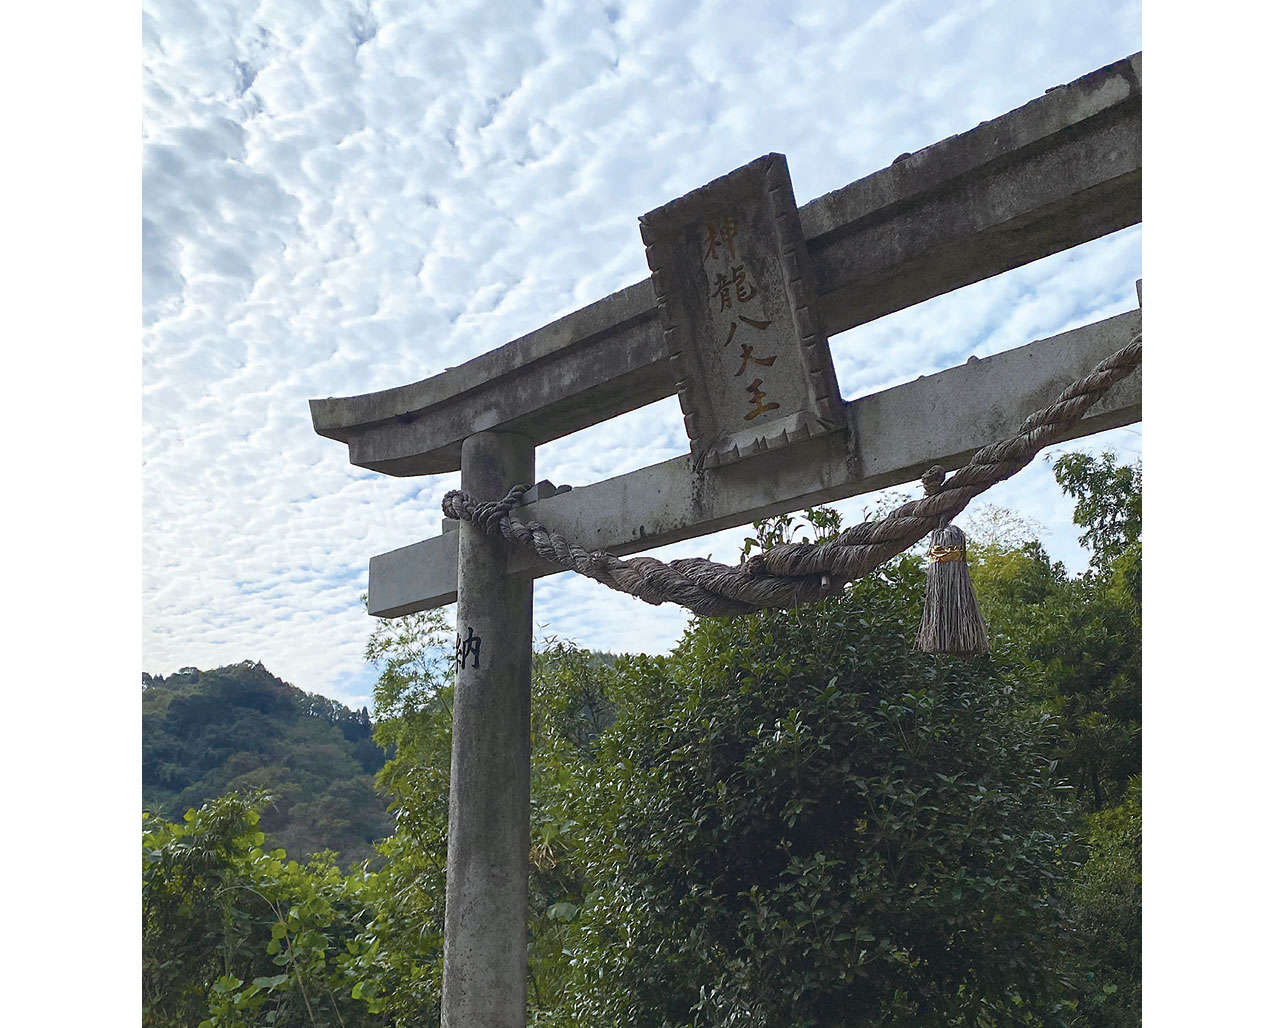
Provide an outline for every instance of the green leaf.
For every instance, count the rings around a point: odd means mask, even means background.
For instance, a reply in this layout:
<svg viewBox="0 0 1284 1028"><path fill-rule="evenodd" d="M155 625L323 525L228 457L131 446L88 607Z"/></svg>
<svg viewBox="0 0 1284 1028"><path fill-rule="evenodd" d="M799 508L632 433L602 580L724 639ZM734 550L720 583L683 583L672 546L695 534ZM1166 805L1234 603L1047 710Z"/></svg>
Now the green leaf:
<svg viewBox="0 0 1284 1028"><path fill-rule="evenodd" d="M550 920L564 922L568 922L574 918L579 909L576 904L566 901L561 901L551 905L547 911L547 915Z"/></svg>

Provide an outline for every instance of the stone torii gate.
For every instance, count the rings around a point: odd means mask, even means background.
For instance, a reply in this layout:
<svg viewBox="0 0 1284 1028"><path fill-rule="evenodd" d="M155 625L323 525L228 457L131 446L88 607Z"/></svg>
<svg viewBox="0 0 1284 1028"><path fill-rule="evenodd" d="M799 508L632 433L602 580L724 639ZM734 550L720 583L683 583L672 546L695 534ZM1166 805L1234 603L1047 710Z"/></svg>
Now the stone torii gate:
<svg viewBox="0 0 1284 1028"><path fill-rule="evenodd" d="M480 500L500 499L515 483L534 482L536 446L675 393L680 397L692 453L572 491L542 482L528 490L515 516L535 519L586 547L623 555L916 479L932 464L958 469L977 449L1016 430L1022 419L1141 332L1139 309L854 400L840 398L829 353L828 336L1141 221L1141 53L1090 73L990 122L898 159L885 168L797 209L784 157L770 154L641 218L651 277L442 374L388 391L310 401L315 431L347 444L352 464L395 476L461 472L462 489ZM370 559L369 613L389 618L458 601L442 1023L453 1028L511 1028L525 1023L527 865L529 845L529 732L533 578L559 570L469 524L447 521L441 534ZM1073 430L1081 436L1141 420L1140 375L1114 388Z"/></svg>

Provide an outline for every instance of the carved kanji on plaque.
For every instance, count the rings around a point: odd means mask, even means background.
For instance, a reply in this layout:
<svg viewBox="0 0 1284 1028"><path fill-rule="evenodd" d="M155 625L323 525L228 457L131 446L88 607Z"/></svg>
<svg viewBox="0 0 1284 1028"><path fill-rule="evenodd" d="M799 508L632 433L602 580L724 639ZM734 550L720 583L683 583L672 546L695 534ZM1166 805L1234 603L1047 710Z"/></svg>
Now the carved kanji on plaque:
<svg viewBox="0 0 1284 1028"><path fill-rule="evenodd" d="M640 218L641 229L669 352L677 371L679 397L693 454L703 467L724 464L829 431L842 426L841 402L826 337L817 323L814 279L784 155L769 154Z"/></svg>

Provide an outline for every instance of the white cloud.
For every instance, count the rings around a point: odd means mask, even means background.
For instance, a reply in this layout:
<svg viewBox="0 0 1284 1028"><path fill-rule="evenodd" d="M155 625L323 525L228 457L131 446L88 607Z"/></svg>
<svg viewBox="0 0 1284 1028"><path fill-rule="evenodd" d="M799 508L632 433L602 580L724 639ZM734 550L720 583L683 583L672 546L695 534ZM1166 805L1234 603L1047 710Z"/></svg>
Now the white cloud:
<svg viewBox="0 0 1284 1028"><path fill-rule="evenodd" d="M787 153L800 203L1140 48L1138 4L925 3L548 3L151 0L144 9L144 659L149 671L256 658L300 686L359 701L369 684L359 656L370 625L358 604L368 556L437 532L439 499L455 478L401 481L351 469L340 446L312 434L306 399L397 386L457 364L646 275L636 216L771 149ZM835 364L849 397L1127 308L1140 266L1140 231L1130 230L861 328L834 341ZM555 632L601 648L664 648L685 623L682 611L654 609L562 575L537 585L537 618ZM677 454L686 448L673 400L540 449L540 475L579 485ZM995 489L993 500L1036 515L1069 561L1076 532L1044 466ZM675 548L730 557L742 531Z"/></svg>

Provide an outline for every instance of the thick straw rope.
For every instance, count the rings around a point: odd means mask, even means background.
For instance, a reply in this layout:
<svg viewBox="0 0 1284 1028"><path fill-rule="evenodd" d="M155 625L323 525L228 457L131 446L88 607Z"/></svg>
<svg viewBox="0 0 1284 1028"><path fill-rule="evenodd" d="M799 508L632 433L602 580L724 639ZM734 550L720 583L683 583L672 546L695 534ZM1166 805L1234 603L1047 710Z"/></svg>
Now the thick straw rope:
<svg viewBox="0 0 1284 1028"><path fill-rule="evenodd" d="M1063 391L1052 405L1028 416L1017 435L984 447L947 480L943 469L935 465L922 476L926 496L900 506L883 519L855 525L825 544L793 543L778 545L735 566L693 557L666 563L646 556L626 559L602 551L588 551L536 521L516 521L511 516L529 485L516 485L499 501L478 502L459 489L448 492L441 506L446 517L466 521L492 535L530 547L545 560L653 604L675 602L702 615L730 616L765 608L789 607L839 593L845 583L861 577L956 517L974 497L1026 467L1040 450L1063 439L1108 389L1141 365L1141 334Z"/></svg>

